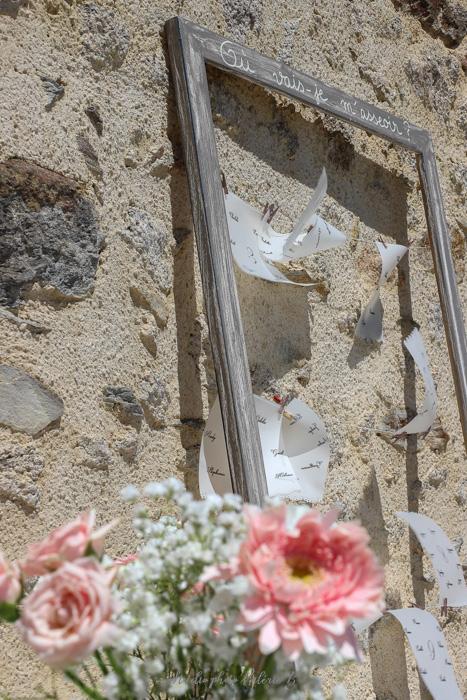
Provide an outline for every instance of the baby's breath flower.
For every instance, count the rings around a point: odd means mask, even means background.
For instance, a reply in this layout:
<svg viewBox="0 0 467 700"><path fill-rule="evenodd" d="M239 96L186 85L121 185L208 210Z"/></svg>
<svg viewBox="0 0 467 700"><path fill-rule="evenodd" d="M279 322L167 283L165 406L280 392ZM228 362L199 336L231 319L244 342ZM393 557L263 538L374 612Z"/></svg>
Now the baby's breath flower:
<svg viewBox="0 0 467 700"><path fill-rule="evenodd" d="M127 502L134 502L140 497L140 493L136 487L132 485L128 485L121 490L120 495L122 499Z"/></svg>
<svg viewBox="0 0 467 700"><path fill-rule="evenodd" d="M205 612L200 612L192 615L185 620L185 626L188 632L192 634L201 634L207 631L212 625L212 617L209 613Z"/></svg>
<svg viewBox="0 0 467 700"><path fill-rule="evenodd" d="M347 700L347 693L345 687L341 684L339 684L334 687L333 692L333 700Z"/></svg>
<svg viewBox="0 0 467 700"><path fill-rule="evenodd" d="M167 491L167 487L163 484L156 482L152 482L147 484L143 492L145 496L156 498L162 498L166 496Z"/></svg>
<svg viewBox="0 0 467 700"><path fill-rule="evenodd" d="M247 632L238 623L241 602L251 592L248 577L238 575L228 581L213 580L207 585L200 585L200 578L207 567L230 563L236 559L247 529L240 497L232 494L209 496L205 501L195 501L178 479L171 478L161 483L149 483L143 491L144 497L167 500L176 514L153 517L151 508L138 500L141 496L135 487L128 487L121 492L124 500L136 502L133 526L139 540L137 559L118 569L116 583L120 609L116 621L122 633L114 648L135 700L147 698L149 693L171 699L184 696L209 697L213 700L237 700L241 697L255 698L254 671L247 659L246 649L251 649L256 643L255 633ZM337 662L337 653L330 648L327 655L301 656L290 684L291 665L280 649L274 655L274 685L267 688L267 700L323 700L319 680L310 676L316 666ZM106 699L121 700L121 679L112 672L105 677L103 690ZM245 669L244 683L240 694L238 668ZM334 700L341 700L341 696L334 694Z"/></svg>
<svg viewBox="0 0 467 700"><path fill-rule="evenodd" d="M119 690L119 680L117 675L113 672L109 672L104 678L103 683L103 688L105 696L108 700L118 700Z"/></svg>
<svg viewBox="0 0 467 700"><path fill-rule="evenodd" d="M182 482L174 477L170 477L164 482L163 482L166 487L169 494L172 497L177 494L185 491L185 488Z"/></svg>
<svg viewBox="0 0 467 700"><path fill-rule="evenodd" d="M189 690L189 686L186 680L182 678L178 677L169 685L168 691L172 696L176 697L180 697L184 695Z"/></svg>
<svg viewBox="0 0 467 700"><path fill-rule="evenodd" d="M156 676L160 674L164 671L164 664L161 658L153 658L149 659L146 659L144 663L145 669L149 676Z"/></svg>

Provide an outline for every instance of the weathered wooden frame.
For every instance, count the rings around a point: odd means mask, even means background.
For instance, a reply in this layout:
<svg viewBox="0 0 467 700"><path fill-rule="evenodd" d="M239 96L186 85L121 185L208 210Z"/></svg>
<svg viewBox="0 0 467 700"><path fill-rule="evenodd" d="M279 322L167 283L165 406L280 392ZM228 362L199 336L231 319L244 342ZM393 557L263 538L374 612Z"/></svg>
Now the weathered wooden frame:
<svg viewBox="0 0 467 700"><path fill-rule="evenodd" d="M416 153L428 230L464 439L467 444L467 343L452 259L448 231L432 141L429 132L296 70L194 24L181 17L175 17L166 23L170 59L183 141L204 294L232 479L234 490L250 502L260 503L267 492L233 265L206 73L206 63L305 103Z"/></svg>

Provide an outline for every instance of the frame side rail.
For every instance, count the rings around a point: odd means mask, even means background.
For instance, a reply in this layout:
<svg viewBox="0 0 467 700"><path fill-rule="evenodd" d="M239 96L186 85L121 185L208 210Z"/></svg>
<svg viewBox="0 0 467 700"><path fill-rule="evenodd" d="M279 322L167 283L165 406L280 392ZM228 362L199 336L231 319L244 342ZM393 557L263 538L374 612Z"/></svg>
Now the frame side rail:
<svg viewBox="0 0 467 700"><path fill-rule="evenodd" d="M174 81L188 175L188 179L194 217L195 231L202 276L204 298L212 345L213 356L219 389L219 396L233 489L250 503L261 503L267 494L267 488L252 392L248 362L236 287L227 221L214 133L204 58L192 45L192 38L177 17L166 22L172 73Z"/></svg>

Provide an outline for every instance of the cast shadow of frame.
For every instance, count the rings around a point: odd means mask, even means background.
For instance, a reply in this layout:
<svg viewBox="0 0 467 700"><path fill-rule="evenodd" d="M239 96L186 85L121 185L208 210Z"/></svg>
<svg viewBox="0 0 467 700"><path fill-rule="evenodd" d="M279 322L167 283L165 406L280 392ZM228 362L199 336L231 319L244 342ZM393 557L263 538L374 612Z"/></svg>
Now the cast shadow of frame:
<svg viewBox="0 0 467 700"><path fill-rule="evenodd" d="M407 244L407 203L408 187L406 181L357 152L344 131L340 131L335 119L332 127L325 127L313 108L306 108L311 120L305 118L291 106L278 106L273 96L263 88L248 83L209 66L208 75L215 125L226 132L240 149L265 162L275 171L286 177L294 179L312 190L316 187L322 167L326 167L328 179L328 195L368 227L400 244ZM269 349L276 347L282 352L280 339L274 346L275 329L280 327L284 311L294 317L294 326L290 325L290 358L284 357L282 363L269 354L268 360L280 375L284 374L298 356L309 358L309 313L303 314L302 323L297 323L297 307L301 298L303 309L307 309L307 290L280 285L280 305L271 304L271 284L263 283L241 274L237 276L237 285L242 308L242 316L250 361L256 363L259 358L252 356L251 328L254 332L256 343L263 332L269 339ZM371 353L381 351L378 346L362 342L356 339L347 360L349 367L354 368ZM401 318L410 318L412 313L410 298L405 295L401 300ZM387 150L395 147L391 144L383 143ZM254 305L246 302L254 296Z"/></svg>
<svg viewBox="0 0 467 700"><path fill-rule="evenodd" d="M268 163L272 169L313 189L316 185L322 166L326 166L328 177L328 195L378 233L392 237L395 242L407 245L407 185L405 181L356 151L351 143L338 128L325 128L320 119L309 121L291 107L280 107L269 92L209 66L208 75L216 124L219 128L238 127L229 130L229 135L241 149ZM174 289L177 328L178 374L180 397L181 439L187 454L187 463L195 463L202 432L202 389L200 379L201 336L195 297L195 272L194 249L186 175L179 160L180 137L172 90L168 98L169 133L176 155L171 177L171 194L174 234L179 245L175 256ZM277 378L286 373L296 359L310 357L310 321L306 293L303 289L281 286L282 304L278 310L272 301L273 285L238 274L237 282L248 354L260 377L267 377L269 372ZM412 322L409 260L405 258L399 270L399 303L402 322L401 345ZM407 490L410 510L418 511L418 464L415 436L410 438L406 455ZM411 357L404 352L406 371L404 390L405 404L408 412L416 409L415 368ZM415 542L411 539L411 571L416 602L423 605L424 593L421 583L422 561ZM379 654L370 653L374 688L385 686L384 669L380 669ZM355 366L375 348L355 343L348 359L349 367ZM278 314L290 313L290 332L286 340L276 331L283 325ZM264 357L253 356L252 350L257 344L259 335L267 351ZM378 645L381 653L391 655L391 641L381 638ZM246 299L256 300L246 308ZM378 528L380 523L369 523Z"/></svg>
<svg viewBox="0 0 467 700"><path fill-rule="evenodd" d="M240 149L267 163L272 169L313 189L324 165L328 176L328 195L353 214L378 234L392 238L395 243L408 246L407 213L408 185L404 178L398 176L357 152L352 144L338 128L326 128L321 120L309 121L291 107L278 106L276 100L267 90L241 80L209 65L208 76L215 126L225 131ZM306 289L279 284L281 304L274 304L274 286L238 272L236 276L246 343L250 364L254 366L253 389L262 389L267 381L284 375L297 359L310 357L310 319ZM414 362L402 343L414 326L410 277L410 256L405 256L398 268L398 293L401 324L401 348L405 362L404 403L409 417L416 414L416 372ZM390 560L377 479L373 472L359 506L362 520L373 537L381 561L385 564ZM405 461L408 504L411 511L417 512L419 508L419 491L417 439L416 435L408 437ZM392 636L377 635L379 644L370 646L370 658L375 689L386 687L386 673L379 663L381 654L391 659L394 650ZM424 606L423 570L421 553L415 538L410 534L410 555L412 583L416 605ZM355 368L369 353L381 351L380 347L355 340L347 360L350 368ZM404 645L401 632L398 636L401 660L405 668ZM283 338L283 314L288 318L288 334ZM401 686L402 697L408 697L407 677ZM367 499L379 506L370 512ZM422 697L427 697L424 685L420 682ZM257 347L268 350L258 355ZM315 111L309 107L310 116ZM395 148L384 143L385 148Z"/></svg>

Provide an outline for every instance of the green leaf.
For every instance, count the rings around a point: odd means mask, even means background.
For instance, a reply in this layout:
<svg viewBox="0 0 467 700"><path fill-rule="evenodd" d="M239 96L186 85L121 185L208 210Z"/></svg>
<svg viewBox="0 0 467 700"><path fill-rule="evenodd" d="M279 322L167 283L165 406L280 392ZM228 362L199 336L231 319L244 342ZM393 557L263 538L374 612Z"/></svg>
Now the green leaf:
<svg viewBox="0 0 467 700"><path fill-rule="evenodd" d="M101 671L104 676L108 674L108 670L103 659L101 654L100 654L99 650L95 649L94 656Z"/></svg>
<svg viewBox="0 0 467 700"><path fill-rule="evenodd" d="M271 691L271 682L273 679L276 665L275 662L274 654L266 656L261 669L259 673L256 677L256 682L254 688L254 696L255 700L266 700L270 697Z"/></svg>
<svg viewBox="0 0 467 700"><path fill-rule="evenodd" d="M19 608L16 604L4 602L0 602L0 618L7 622L12 623L18 620L20 616Z"/></svg>

